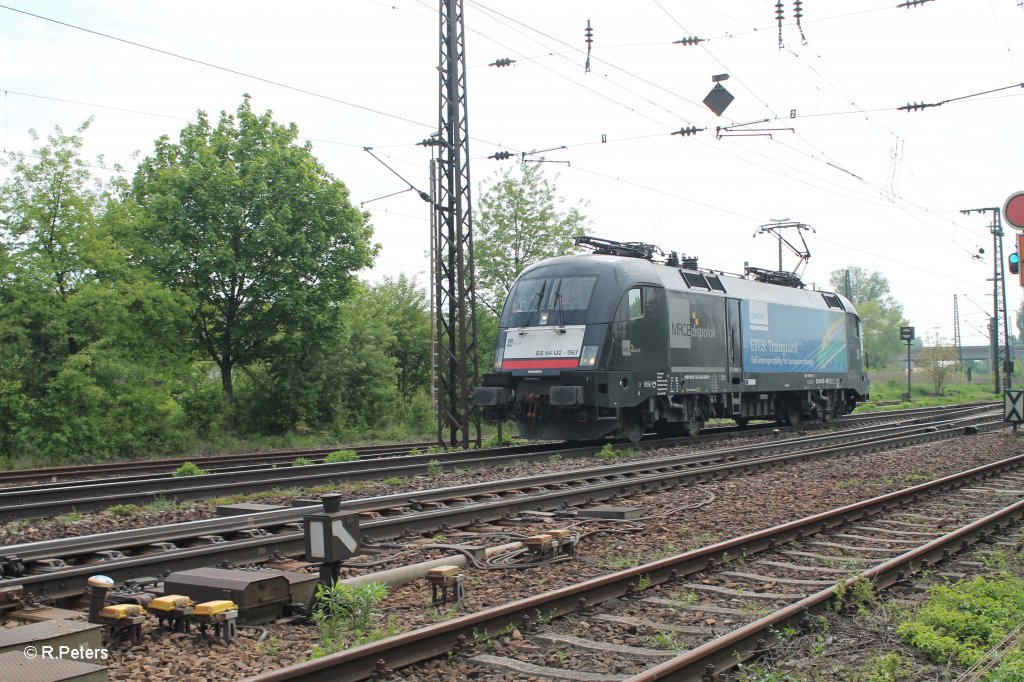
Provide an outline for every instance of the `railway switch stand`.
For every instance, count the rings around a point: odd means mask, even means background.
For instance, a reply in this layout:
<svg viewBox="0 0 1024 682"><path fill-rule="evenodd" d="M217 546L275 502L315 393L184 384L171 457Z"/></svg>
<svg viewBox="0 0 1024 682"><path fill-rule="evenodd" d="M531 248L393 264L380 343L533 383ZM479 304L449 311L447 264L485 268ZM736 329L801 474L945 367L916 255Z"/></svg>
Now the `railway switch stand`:
<svg viewBox="0 0 1024 682"><path fill-rule="evenodd" d="M198 624L200 635L205 638L209 627L213 625L215 636L220 638L226 643L232 643L237 637L237 628L238 606L230 600L215 600L196 605L192 612L192 620Z"/></svg>
<svg viewBox="0 0 1024 682"><path fill-rule="evenodd" d="M181 595L166 595L152 600L149 606L149 612L157 617L159 626L165 626L177 633L189 633L191 617L194 609L194 603L189 597Z"/></svg>
<svg viewBox="0 0 1024 682"><path fill-rule="evenodd" d="M99 615L99 622L105 626L105 632L110 639L117 639L134 644L141 644L142 634L142 624L146 619L146 612L144 608L136 604L117 604L104 607Z"/></svg>
<svg viewBox="0 0 1024 682"><path fill-rule="evenodd" d="M106 596L115 583L110 577L102 575L95 575L88 578L88 584L90 596L88 622L95 624L101 624L100 613L104 609Z"/></svg>
<svg viewBox="0 0 1024 682"><path fill-rule="evenodd" d="M464 600L464 587L465 575L459 566L451 565L446 565L433 568L427 574L427 578L431 585L433 606L442 606L447 605L449 601L460 602Z"/></svg>
<svg viewBox="0 0 1024 682"><path fill-rule="evenodd" d="M305 540L305 555L307 561L321 564L319 583L329 587L337 581L341 562L355 554L360 544L359 518L358 514L341 510L341 494L326 494L321 497L323 511L303 516Z"/></svg>

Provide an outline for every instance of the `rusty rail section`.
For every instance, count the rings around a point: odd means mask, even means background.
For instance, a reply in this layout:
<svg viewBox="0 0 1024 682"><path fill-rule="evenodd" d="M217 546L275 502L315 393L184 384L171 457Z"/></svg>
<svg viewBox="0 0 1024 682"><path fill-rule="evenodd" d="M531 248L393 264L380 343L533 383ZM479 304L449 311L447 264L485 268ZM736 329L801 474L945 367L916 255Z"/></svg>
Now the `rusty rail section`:
<svg viewBox="0 0 1024 682"><path fill-rule="evenodd" d="M286 680L343 682L362 680L389 669L400 668L451 652L460 652L481 636L495 636L510 624L528 628L531 619L560 617L598 603L636 593L641 576L655 586L723 564L726 556L738 556L762 551L913 502L929 495L1024 466L1024 454L902 490L770 528L689 552L465 616L250 678L248 682L282 682ZM823 608L835 592L832 586L772 614L636 675L630 681L676 680L695 681L763 652L773 627L802 621L809 614ZM1023 500L866 571L848 582L866 577L884 588L974 542L994 527L1003 527L1024 516Z"/></svg>

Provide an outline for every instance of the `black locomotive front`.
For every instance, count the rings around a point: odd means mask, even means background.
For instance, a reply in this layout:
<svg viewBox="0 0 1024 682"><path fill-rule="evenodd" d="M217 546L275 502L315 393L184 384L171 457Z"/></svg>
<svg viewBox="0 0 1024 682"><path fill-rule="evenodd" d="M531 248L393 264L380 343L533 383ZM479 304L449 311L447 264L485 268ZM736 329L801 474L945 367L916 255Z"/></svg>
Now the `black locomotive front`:
<svg viewBox="0 0 1024 682"><path fill-rule="evenodd" d="M637 277L648 263L611 256L569 256L546 261L524 271L511 290L502 312L493 371L474 392L474 404L484 407L485 417L514 417L523 437L534 439L593 439L611 435L638 436L647 425L633 413L643 394L655 390L656 377L663 375L666 340L664 316L664 290L652 280L647 287Z"/></svg>

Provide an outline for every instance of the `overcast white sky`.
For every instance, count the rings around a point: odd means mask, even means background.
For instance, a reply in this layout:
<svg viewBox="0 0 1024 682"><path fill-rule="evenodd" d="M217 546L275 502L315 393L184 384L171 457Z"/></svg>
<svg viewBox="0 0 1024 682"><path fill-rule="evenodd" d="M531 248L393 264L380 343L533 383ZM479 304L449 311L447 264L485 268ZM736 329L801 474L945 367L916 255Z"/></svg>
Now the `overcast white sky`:
<svg viewBox="0 0 1024 682"><path fill-rule="evenodd" d="M911 112L896 109L913 102L935 103L1024 83L1024 9L1018 0L934 0L917 7L897 7L897 0L803 0L802 36L786 0L782 50L771 0L638 0L631 2L596 0L465 0L471 173L475 193L504 163L486 158L500 149L522 152L557 147L544 167L568 205L583 200L592 235L645 242L700 258L701 266L741 273L744 264L777 268L777 243L767 235L752 237L759 226L779 217L804 222L817 231L806 235L812 256L803 279L826 287L830 271L852 265L883 272L919 336L953 338L953 296L958 294L964 343L983 343L992 305L991 214L961 215L960 209L1002 206L1008 195L1024 189L1024 88L1014 87ZM247 91L256 110L272 109L278 122L295 122L330 172L346 183L356 204L404 189L403 183L361 149L369 145L417 188L427 190L428 149L415 145L438 127L438 0L230 1L0 0L0 87L4 151L31 151L30 127L45 135L59 125L67 132L92 115L86 152L134 170L133 151L148 155L160 134L175 137L197 111L234 111ZM408 192L366 205L383 251L369 279L403 273L429 282L427 204ZM713 85L710 76L724 73L735 100L720 119L700 103ZM716 127L765 120L772 136L716 138ZM1007 301L1011 327L1023 293L1015 278L1007 277ZM590 73L585 73L584 29L589 18L594 34ZM693 136L669 135L685 125L707 129ZM708 39L695 47L672 43L688 35ZM1004 252L1013 251L1015 232L1005 226ZM518 61L508 69L487 66L505 56Z"/></svg>

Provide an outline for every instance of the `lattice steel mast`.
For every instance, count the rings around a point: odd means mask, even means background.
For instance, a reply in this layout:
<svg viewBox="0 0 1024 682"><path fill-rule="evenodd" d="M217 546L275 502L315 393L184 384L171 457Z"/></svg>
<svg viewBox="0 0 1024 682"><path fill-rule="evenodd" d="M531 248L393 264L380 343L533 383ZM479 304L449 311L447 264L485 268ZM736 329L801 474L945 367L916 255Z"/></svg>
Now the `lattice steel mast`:
<svg viewBox="0 0 1024 682"><path fill-rule="evenodd" d="M996 207L960 210L962 214L977 213L992 213L993 217L991 227L993 238L993 313L991 333L993 348L993 368L994 390L997 394L1004 388L1010 388L1012 379L1009 362L1009 335L1006 305L1005 280L1003 270L1003 261L1001 208ZM1003 344L1000 345L999 339L1000 325L1003 333ZM1001 370L1005 375L1005 384L1001 380Z"/></svg>
<svg viewBox="0 0 1024 682"><path fill-rule="evenodd" d="M439 129L437 162L438 178L435 194L436 225L434 263L435 308L437 341L437 428L439 444L467 448L471 440L478 443L480 439L479 417L472 408L470 400L471 387L477 383L475 302L472 236L472 217L468 145L469 139L466 87L465 37L462 0L440 0Z"/></svg>

